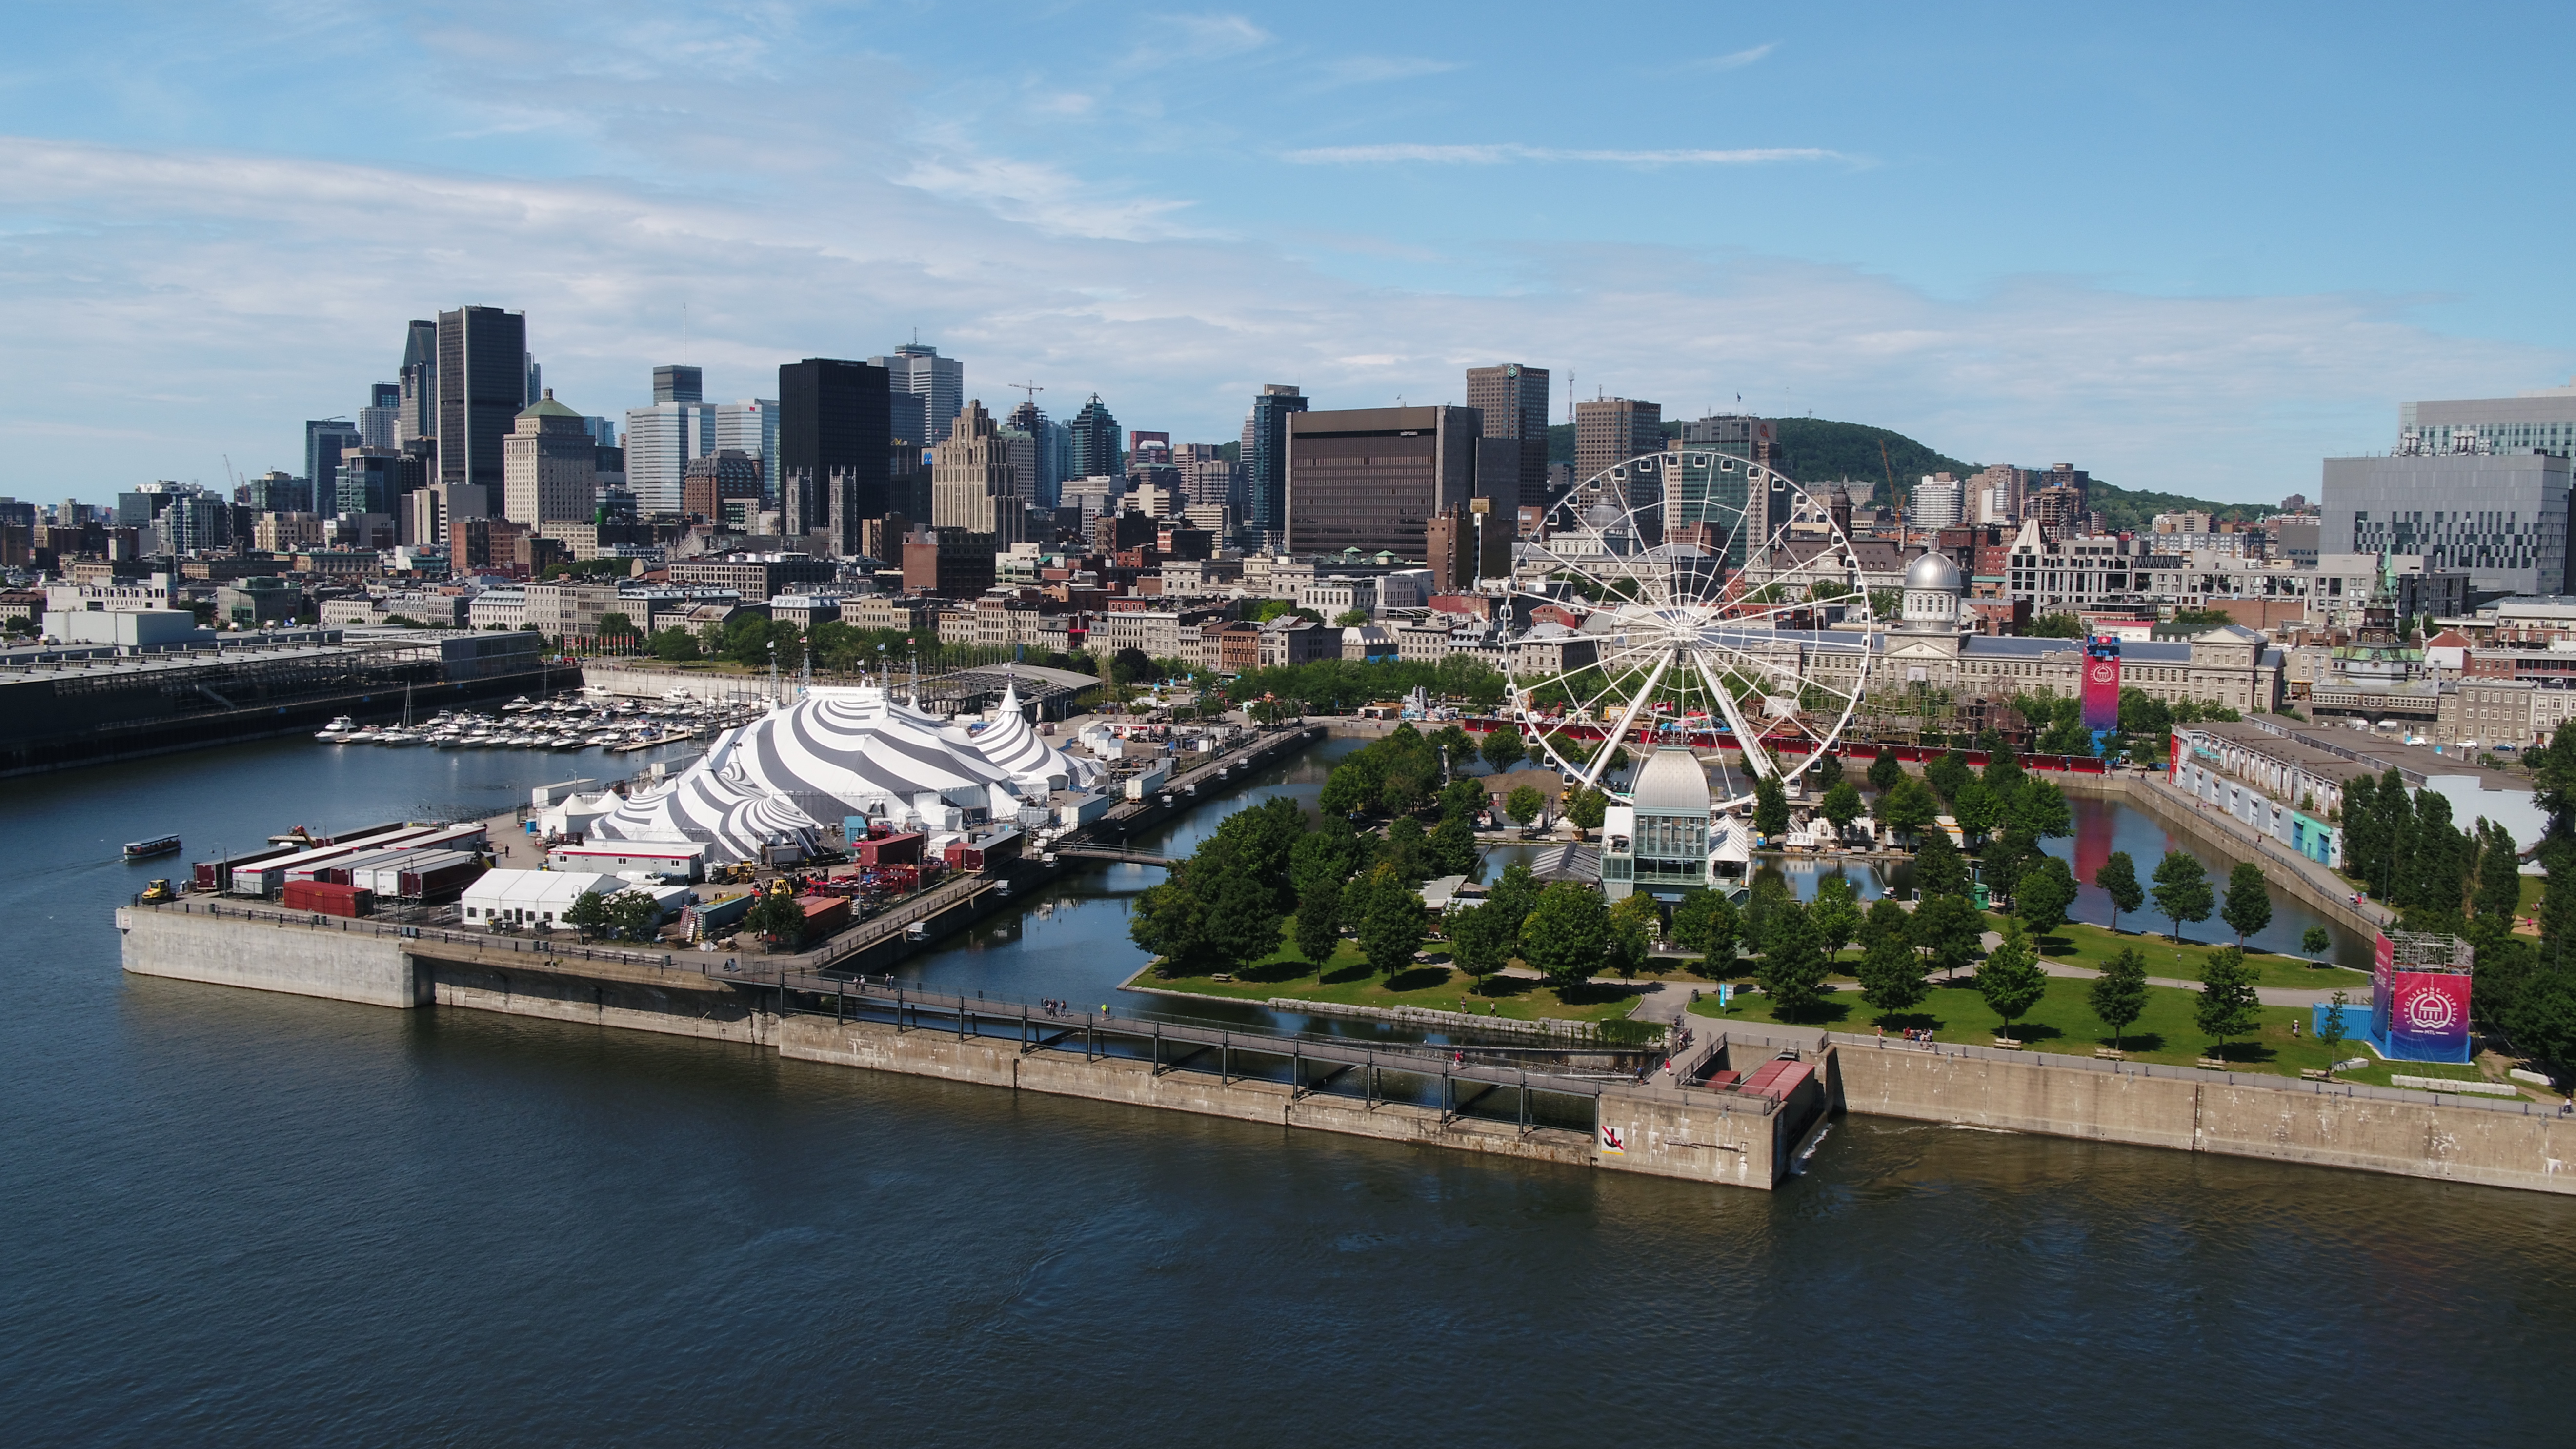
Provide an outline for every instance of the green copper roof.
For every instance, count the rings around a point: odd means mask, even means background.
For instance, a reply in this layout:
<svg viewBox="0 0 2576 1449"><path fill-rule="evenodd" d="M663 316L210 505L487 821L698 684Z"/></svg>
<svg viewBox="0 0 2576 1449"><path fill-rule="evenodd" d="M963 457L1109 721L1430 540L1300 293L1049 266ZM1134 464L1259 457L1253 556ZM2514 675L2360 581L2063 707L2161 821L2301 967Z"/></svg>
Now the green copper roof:
<svg viewBox="0 0 2576 1449"><path fill-rule="evenodd" d="M526 408L517 417L560 417L578 419L582 416L567 406L554 400L551 389L547 389L540 400Z"/></svg>

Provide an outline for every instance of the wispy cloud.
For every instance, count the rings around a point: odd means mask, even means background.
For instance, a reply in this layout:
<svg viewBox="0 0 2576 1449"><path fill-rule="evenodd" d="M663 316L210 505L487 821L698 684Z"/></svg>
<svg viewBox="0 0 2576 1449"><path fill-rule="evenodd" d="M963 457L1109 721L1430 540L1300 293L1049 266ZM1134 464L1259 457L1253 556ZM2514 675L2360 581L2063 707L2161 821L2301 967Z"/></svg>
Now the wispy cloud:
<svg viewBox="0 0 2576 1449"><path fill-rule="evenodd" d="M1141 69L1178 63L1215 61L1258 50L1275 43L1276 37L1243 14L1204 14L1200 15L1161 15L1146 17L1138 42L1124 62L1128 67Z"/></svg>
<svg viewBox="0 0 2576 1449"><path fill-rule="evenodd" d="M1778 48L1778 42L1771 42L1743 50L1688 62L1683 68L1692 70L1713 72L1739 69L1759 62Z"/></svg>
<svg viewBox="0 0 2576 1449"><path fill-rule="evenodd" d="M1103 185L1052 166L953 148L917 160L894 180L897 185L979 205L1008 220L1026 223L1053 234L1130 241L1186 235L1171 217L1190 206L1187 201L1119 196Z"/></svg>
<svg viewBox="0 0 2576 1449"><path fill-rule="evenodd" d="M1283 159L1296 164L1333 165L1407 163L1493 165L1516 163L1600 163L1651 166L1686 165L1734 165L1854 160L1844 153L1820 148L1667 149L1588 149L1536 147L1512 143L1459 145L1396 143L1302 149L1284 153Z"/></svg>
<svg viewBox="0 0 2576 1449"><path fill-rule="evenodd" d="M1327 83L1334 85L1355 85L1380 83L1451 72L1462 68L1461 63L1420 57L1396 57L1369 55L1357 55L1332 60L1322 68Z"/></svg>

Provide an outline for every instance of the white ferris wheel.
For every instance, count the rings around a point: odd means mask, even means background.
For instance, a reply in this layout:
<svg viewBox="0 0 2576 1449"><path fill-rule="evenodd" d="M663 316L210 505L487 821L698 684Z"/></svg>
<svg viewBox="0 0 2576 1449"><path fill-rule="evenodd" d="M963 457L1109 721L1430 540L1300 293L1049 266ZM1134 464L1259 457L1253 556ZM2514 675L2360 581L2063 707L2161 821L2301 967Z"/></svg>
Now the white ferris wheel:
<svg viewBox="0 0 2576 1449"><path fill-rule="evenodd" d="M1871 663L1871 610L1843 519L1785 475L1741 457L1686 448L1630 459L1583 482L1547 508L1545 536L1526 548L1509 586L1526 631L1506 656L1512 708L1533 746L1567 776L1624 801L1630 796L1604 782L1619 746L1634 754L1667 745L1686 746L1714 769L1716 803L1737 809L1753 799L1757 776L1798 779L1837 741L1859 705Z"/></svg>

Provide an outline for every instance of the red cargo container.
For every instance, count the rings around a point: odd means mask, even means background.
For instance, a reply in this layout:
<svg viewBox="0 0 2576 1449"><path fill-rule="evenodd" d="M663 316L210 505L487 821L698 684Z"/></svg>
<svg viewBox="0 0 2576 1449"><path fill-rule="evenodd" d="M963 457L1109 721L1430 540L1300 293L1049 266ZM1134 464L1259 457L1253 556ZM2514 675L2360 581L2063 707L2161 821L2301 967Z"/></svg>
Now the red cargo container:
<svg viewBox="0 0 2576 1449"><path fill-rule="evenodd" d="M955 869L978 871L1018 858L1021 853L1022 838L1015 830L972 839L953 841L944 849L943 856L948 866Z"/></svg>
<svg viewBox="0 0 2576 1449"><path fill-rule="evenodd" d="M851 903L847 897L810 896L797 898L805 913L805 941L810 942L848 928L851 917Z"/></svg>
<svg viewBox="0 0 2576 1449"><path fill-rule="evenodd" d="M480 859L470 859L425 871L404 870L399 875L401 892L405 899L430 901L441 900L460 893L483 873L484 867Z"/></svg>
<svg viewBox="0 0 2576 1449"><path fill-rule="evenodd" d="M372 891L347 885L318 881L289 881L282 890L282 904L288 909L346 917L371 915L374 896Z"/></svg>
<svg viewBox="0 0 2576 1449"><path fill-rule="evenodd" d="M919 864L924 838L920 832L906 832L897 834L872 835L852 843L858 865L869 869L895 864Z"/></svg>

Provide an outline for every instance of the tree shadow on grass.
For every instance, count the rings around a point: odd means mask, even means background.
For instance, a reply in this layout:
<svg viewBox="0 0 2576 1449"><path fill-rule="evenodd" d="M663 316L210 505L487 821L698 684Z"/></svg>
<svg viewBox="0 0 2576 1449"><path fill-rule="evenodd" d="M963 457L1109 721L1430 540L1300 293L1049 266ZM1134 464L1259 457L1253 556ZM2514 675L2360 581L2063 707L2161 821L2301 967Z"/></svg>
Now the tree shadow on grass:
<svg viewBox="0 0 2576 1449"><path fill-rule="evenodd" d="M1511 999L1524 996L1544 983L1533 978L1495 974L1481 978L1471 989L1472 995L1491 1000Z"/></svg>
<svg viewBox="0 0 2576 1449"><path fill-rule="evenodd" d="M2128 1052L2161 1052L2167 1048L2161 1033L2152 1031L2132 1031L2123 1033L2116 1042L2111 1035L2101 1036L2098 1040L2099 1045L2121 1049Z"/></svg>
<svg viewBox="0 0 2576 1449"><path fill-rule="evenodd" d="M1776 1012L1776 1016L1785 1023L1808 1026L1839 1026L1847 1020L1852 1012L1851 1003L1842 1000L1828 999L1794 1016Z"/></svg>
<svg viewBox="0 0 2576 1449"><path fill-rule="evenodd" d="M1452 978L1453 972L1448 966L1436 964L1409 968L1389 976L1384 983L1384 989L1391 993L1405 993L1430 989L1444 985Z"/></svg>
<svg viewBox="0 0 2576 1449"><path fill-rule="evenodd" d="M2271 1045L2260 1042L2238 1040L2230 1042L2212 1051L2211 1055L2232 1063L2269 1064L2276 1060L2277 1053Z"/></svg>
<svg viewBox="0 0 2576 1449"><path fill-rule="evenodd" d="M1599 1005L1631 998L1640 994L1642 989L1625 983L1614 984L1586 982L1578 982L1559 986L1557 992L1560 1002L1569 1006Z"/></svg>
<svg viewBox="0 0 2576 1449"><path fill-rule="evenodd" d="M1245 982L1272 984L1303 978L1315 970L1313 965L1300 959L1290 958L1245 967L1235 973L1237 980Z"/></svg>
<svg viewBox="0 0 2576 1449"><path fill-rule="evenodd" d="M2060 1039L2065 1033L2056 1026L2024 1020L2020 1022L2004 1024L2000 1034L2027 1042Z"/></svg>
<svg viewBox="0 0 2576 1449"><path fill-rule="evenodd" d="M1364 959L1343 965L1337 969L1323 973L1319 978L1319 984L1333 985L1365 980L1377 973Z"/></svg>
<svg viewBox="0 0 2576 1449"><path fill-rule="evenodd" d="M1924 1012L1898 1012L1874 1019L1874 1024L1881 1025L1891 1032L1901 1033L1908 1030L1923 1030L1937 1033L1946 1026L1946 1021L1942 1018Z"/></svg>

